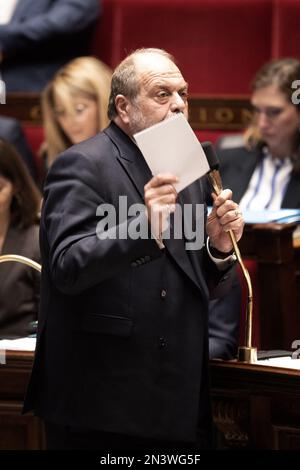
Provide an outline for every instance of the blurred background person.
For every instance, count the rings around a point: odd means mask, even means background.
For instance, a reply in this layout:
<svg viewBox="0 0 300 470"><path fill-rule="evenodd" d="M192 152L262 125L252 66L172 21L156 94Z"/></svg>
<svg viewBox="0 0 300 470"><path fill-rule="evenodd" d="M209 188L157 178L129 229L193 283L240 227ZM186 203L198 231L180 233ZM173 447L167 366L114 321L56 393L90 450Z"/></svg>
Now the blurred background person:
<svg viewBox="0 0 300 470"><path fill-rule="evenodd" d="M107 126L109 122L107 112L112 72L109 67L99 60L93 57L80 57L70 62L58 71L51 82L47 85L42 94L42 105L43 123L45 135L45 141L42 147L41 152L46 162L46 167L49 167L57 155L72 145L78 143L95 135Z"/></svg>
<svg viewBox="0 0 300 470"><path fill-rule="evenodd" d="M239 335L240 321L240 316L245 314L241 311L242 305L242 292L240 282L236 271L234 275L231 290L225 296L219 299L211 300L209 304L209 358L211 359L216 358L229 360L237 356L237 352Z"/></svg>
<svg viewBox="0 0 300 470"><path fill-rule="evenodd" d="M64 64L75 57L88 54L93 32L93 27L100 13L100 0L0 0L0 69L2 77L6 85L6 92L37 92L41 91L57 70Z"/></svg>
<svg viewBox="0 0 300 470"><path fill-rule="evenodd" d="M39 231L38 220L38 214L40 206L41 196L21 158L11 144L0 138L0 255L11 254L16 254L28 257L38 262L40 261L39 243L38 236ZM40 273L25 265L14 262L0 263L0 338L13 338L29 335L31 322L37 319L39 296Z"/></svg>
<svg viewBox="0 0 300 470"><path fill-rule="evenodd" d="M220 167L224 187L230 187L233 192L233 198L240 203L240 209L255 210L267 209L274 210L282 208L300 208L300 104L293 103L292 96L295 90L292 86L293 82L300 79L300 60L292 58L285 58L269 62L260 69L253 82L251 100L254 112L253 122L244 134L244 146L233 148L219 149Z"/></svg>
<svg viewBox="0 0 300 470"><path fill-rule="evenodd" d="M21 156L27 167L31 175L36 181L37 177L37 171L33 154L26 139L21 126L18 120L11 117L3 116L0 115L0 138L1 138L9 142L14 146Z"/></svg>
<svg viewBox="0 0 300 470"><path fill-rule="evenodd" d="M292 96L295 90L292 86L293 82L300 79L300 61L293 58L285 58L269 62L260 69L254 79L252 86L251 102L254 110L253 121L241 139L233 138L239 145L231 148L227 143L232 141L231 137L222 139L218 152L220 163L220 170L224 188L230 188L233 192L233 199L238 202L241 210L253 210L258 211L264 209L277 210L281 208L300 208L300 105L292 102ZM210 337L209 342L210 357L229 359L235 356L237 349L240 316L241 312L241 288L237 276L231 290L224 298L210 301L209 328Z"/></svg>

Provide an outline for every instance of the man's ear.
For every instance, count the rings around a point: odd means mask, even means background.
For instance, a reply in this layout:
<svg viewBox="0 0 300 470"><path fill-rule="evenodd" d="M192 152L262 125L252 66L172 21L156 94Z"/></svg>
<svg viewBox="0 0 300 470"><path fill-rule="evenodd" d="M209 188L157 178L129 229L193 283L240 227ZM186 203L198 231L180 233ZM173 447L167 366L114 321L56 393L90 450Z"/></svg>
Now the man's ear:
<svg viewBox="0 0 300 470"><path fill-rule="evenodd" d="M118 94L115 99L115 105L118 115L121 119L124 124L128 124L129 122L129 118L128 113L130 105L130 101L123 95L122 94Z"/></svg>

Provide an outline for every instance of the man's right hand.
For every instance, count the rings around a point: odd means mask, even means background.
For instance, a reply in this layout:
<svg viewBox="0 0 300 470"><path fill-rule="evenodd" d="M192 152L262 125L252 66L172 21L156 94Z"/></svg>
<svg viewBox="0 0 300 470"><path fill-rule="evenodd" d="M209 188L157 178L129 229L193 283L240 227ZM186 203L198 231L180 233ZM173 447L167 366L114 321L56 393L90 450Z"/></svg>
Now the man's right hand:
<svg viewBox="0 0 300 470"><path fill-rule="evenodd" d="M179 181L178 177L167 173L165 174L159 174L153 177L144 187L144 196L147 210L147 214L151 226L151 230L154 237L161 242L161 236L168 226L168 220L170 213L175 211L175 205L178 194L173 185Z"/></svg>

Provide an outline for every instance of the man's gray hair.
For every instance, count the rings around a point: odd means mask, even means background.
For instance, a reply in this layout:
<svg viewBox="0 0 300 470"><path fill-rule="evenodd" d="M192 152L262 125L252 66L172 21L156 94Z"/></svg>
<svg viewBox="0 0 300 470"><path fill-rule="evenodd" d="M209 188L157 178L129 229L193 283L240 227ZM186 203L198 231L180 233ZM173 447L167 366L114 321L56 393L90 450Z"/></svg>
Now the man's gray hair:
<svg viewBox="0 0 300 470"><path fill-rule="evenodd" d="M121 94L128 98L129 100L134 101L138 95L140 88L137 81L136 64L135 58L141 54L158 54L168 58L173 62L175 62L173 56L163 49L155 48L142 48L136 50L124 59L116 68L113 74L111 84L111 89L108 107L108 118L111 120L117 116L117 110L115 104L116 95Z"/></svg>

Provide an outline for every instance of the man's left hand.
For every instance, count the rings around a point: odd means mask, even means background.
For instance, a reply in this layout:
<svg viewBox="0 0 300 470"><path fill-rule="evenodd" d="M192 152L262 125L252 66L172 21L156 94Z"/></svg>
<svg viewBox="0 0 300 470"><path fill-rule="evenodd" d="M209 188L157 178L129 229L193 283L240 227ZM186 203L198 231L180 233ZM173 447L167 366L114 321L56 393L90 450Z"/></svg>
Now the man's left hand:
<svg viewBox="0 0 300 470"><path fill-rule="evenodd" d="M224 189L218 197L213 193L214 204L211 212L207 219L206 227L207 233L210 239L210 245L223 253L227 253L231 251L233 247L228 231L232 230L237 241L239 241L242 235L245 222L237 204L232 199L232 191L228 189Z"/></svg>

